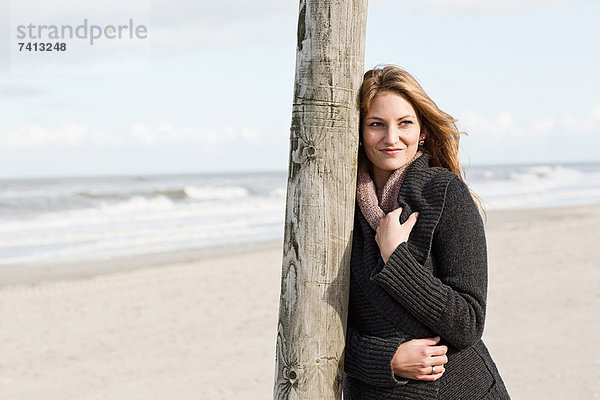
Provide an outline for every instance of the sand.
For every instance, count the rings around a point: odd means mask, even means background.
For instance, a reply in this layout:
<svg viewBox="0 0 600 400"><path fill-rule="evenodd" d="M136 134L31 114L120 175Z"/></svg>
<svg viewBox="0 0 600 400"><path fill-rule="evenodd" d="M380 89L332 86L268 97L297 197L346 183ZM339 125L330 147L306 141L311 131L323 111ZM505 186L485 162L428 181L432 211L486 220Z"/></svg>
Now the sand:
<svg viewBox="0 0 600 400"><path fill-rule="evenodd" d="M281 262L281 250L279 242L259 245L122 260L94 264L29 266L18 271L13 267L3 267L0 292L0 344L0 399L145 399L271 399ZM484 338L502 374L513 399L600 399L600 358L594 353L597 347L595 337L600 327L600 245L600 209L600 205L568 208L490 212L487 227L490 273L487 322Z"/></svg>

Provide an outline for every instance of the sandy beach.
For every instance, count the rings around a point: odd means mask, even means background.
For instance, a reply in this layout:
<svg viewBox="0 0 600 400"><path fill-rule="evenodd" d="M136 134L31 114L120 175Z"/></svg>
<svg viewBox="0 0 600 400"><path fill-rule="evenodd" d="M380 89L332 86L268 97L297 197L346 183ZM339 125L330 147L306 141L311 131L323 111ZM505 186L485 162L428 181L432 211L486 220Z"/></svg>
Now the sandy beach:
<svg viewBox="0 0 600 400"><path fill-rule="evenodd" d="M281 263L281 248L278 242L172 254L167 254L76 265L4 266L0 280L1 349L0 366L0 399L38 400L69 399L230 399L261 400L271 398ZM484 338L514 399L600 399L600 358L595 355L595 334L600 328L600 245L600 205L563 208L488 212L487 235L489 254L489 276L488 311Z"/></svg>

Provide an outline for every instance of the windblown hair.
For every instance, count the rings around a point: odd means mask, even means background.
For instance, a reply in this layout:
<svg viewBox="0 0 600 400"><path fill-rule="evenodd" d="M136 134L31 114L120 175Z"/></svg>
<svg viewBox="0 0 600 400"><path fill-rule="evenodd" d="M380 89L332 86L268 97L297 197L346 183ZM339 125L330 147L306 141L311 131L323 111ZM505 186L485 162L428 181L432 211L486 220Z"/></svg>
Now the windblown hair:
<svg viewBox="0 0 600 400"><path fill-rule="evenodd" d="M456 174L460 179L464 181L461 171L459 156L459 146L460 134L467 134L458 130L455 119L450 115L440 109L426 93L414 77L404 70L396 66L388 65L384 66L378 66L366 72L358 94L358 104L360 112L360 134L362 139L362 123L375 97L379 94L392 92L402 96L415 110L422 132L426 135L424 145L419 147L422 152L430 156L431 165L444 168ZM471 193L478 207L485 213L482 203L476 194Z"/></svg>

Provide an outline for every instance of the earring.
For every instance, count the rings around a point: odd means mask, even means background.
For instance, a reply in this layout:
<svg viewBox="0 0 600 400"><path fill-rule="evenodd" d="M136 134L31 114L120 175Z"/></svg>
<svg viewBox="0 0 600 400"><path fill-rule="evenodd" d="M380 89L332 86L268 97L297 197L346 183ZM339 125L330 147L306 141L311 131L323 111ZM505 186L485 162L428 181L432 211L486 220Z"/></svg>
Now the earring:
<svg viewBox="0 0 600 400"><path fill-rule="evenodd" d="M419 141L419 146L423 146L425 142L425 139L424 138Z"/></svg>

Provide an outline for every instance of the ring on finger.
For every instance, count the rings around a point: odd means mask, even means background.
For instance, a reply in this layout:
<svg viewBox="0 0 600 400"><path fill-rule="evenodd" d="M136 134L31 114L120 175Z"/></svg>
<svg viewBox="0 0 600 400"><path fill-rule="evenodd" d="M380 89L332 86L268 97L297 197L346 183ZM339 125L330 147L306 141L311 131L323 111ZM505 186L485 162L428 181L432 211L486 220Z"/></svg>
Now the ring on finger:
<svg viewBox="0 0 600 400"><path fill-rule="evenodd" d="M435 373L435 366L432 366L432 368L431 375L435 375L436 371Z"/></svg>

